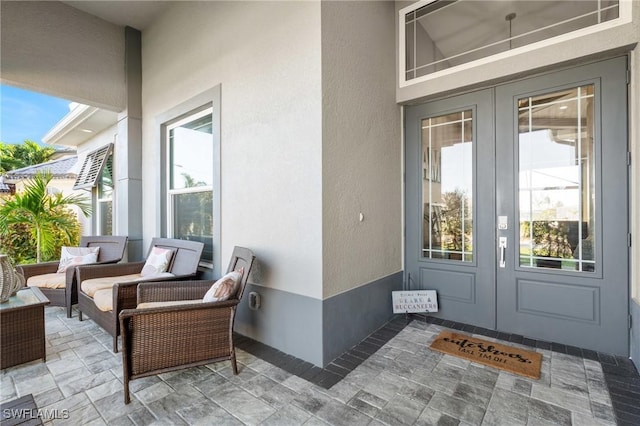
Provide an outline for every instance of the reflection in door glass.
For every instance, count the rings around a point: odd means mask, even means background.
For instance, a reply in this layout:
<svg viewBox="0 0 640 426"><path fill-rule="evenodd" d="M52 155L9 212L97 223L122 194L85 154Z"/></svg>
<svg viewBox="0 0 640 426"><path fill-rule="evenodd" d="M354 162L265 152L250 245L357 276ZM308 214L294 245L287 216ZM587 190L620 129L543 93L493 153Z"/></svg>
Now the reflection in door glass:
<svg viewBox="0 0 640 426"><path fill-rule="evenodd" d="M595 221L594 96L593 85L532 97L519 99L519 200L520 266L593 272L595 268Z"/></svg>
<svg viewBox="0 0 640 426"><path fill-rule="evenodd" d="M473 176L472 145L473 138L472 111L468 110L441 116L423 119L421 123L422 157L423 242L422 256L428 258L447 259L470 262L473 260L473 223L472 218L473 206L472 202Z"/></svg>

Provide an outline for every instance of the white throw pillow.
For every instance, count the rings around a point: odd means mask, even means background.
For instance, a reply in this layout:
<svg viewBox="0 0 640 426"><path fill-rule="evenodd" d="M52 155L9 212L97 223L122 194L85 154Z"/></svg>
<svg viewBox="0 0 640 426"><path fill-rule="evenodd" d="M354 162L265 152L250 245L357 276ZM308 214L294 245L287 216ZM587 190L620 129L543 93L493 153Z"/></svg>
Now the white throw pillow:
<svg viewBox="0 0 640 426"><path fill-rule="evenodd" d="M244 268L240 268L239 270L228 273L215 282L203 297L203 302L215 302L227 300L236 294L239 287L244 272Z"/></svg>
<svg viewBox="0 0 640 426"><path fill-rule="evenodd" d="M140 274L142 276L146 276L155 275L161 273L166 272L174 252L174 251L170 249L166 249L158 247L153 247L144 265Z"/></svg>
<svg viewBox="0 0 640 426"><path fill-rule="evenodd" d="M84 264L96 263L100 247L71 247L63 246L61 250L61 254L59 266L57 273L64 273L69 267Z"/></svg>

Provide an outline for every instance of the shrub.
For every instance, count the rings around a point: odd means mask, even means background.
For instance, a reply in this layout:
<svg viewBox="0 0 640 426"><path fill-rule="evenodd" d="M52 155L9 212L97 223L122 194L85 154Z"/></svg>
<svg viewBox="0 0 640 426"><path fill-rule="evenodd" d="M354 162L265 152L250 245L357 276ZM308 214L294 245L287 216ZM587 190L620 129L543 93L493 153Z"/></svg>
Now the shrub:
<svg viewBox="0 0 640 426"><path fill-rule="evenodd" d="M0 252L7 255L17 264L25 264L36 263L37 255L36 241L32 238L32 228L29 224L21 223L9 224L9 232L0 235ZM62 246L78 246L81 235L81 228L76 216L70 209L60 209L60 215L66 216L67 220L75 222L74 226L69 229L65 232L60 229L53 230L53 250L47 253L43 253L42 261L58 260L59 258ZM70 238L66 235L70 234Z"/></svg>

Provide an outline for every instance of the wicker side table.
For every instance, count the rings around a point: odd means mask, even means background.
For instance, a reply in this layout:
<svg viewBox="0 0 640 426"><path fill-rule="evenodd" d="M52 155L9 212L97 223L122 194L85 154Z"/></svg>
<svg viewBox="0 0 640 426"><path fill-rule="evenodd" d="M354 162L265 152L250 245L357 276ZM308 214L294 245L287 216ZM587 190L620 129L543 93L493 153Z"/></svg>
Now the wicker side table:
<svg viewBox="0 0 640 426"><path fill-rule="evenodd" d="M44 311L44 306L50 302L37 287L28 287L19 291L6 302L0 304L0 368L3 369L41 358L46 362Z"/></svg>

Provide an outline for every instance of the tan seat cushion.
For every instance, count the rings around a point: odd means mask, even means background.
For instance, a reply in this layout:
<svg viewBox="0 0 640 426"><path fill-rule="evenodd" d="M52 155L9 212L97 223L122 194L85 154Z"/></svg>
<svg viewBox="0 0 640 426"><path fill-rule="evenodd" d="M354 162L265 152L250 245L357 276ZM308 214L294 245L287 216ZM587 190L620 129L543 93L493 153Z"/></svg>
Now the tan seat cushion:
<svg viewBox="0 0 640 426"><path fill-rule="evenodd" d="M98 309L104 312L113 311L113 292L111 288L107 288L109 289L96 290L93 296L93 300L95 304Z"/></svg>
<svg viewBox="0 0 640 426"><path fill-rule="evenodd" d="M142 309L162 307L181 305L192 304L200 304L204 302L200 299L195 300L182 300L176 301L154 302L147 302L138 304L137 307L138 309Z"/></svg>
<svg viewBox="0 0 640 426"><path fill-rule="evenodd" d="M109 277L103 277L86 280L82 281L81 286L81 290L90 297L95 297L95 293L100 290L111 289L116 283L121 282L128 282L137 280L141 278L141 274L137 273L135 274L123 275L119 276Z"/></svg>
<svg viewBox="0 0 640 426"><path fill-rule="evenodd" d="M95 292L93 299L98 309L104 312L113 311L113 293L112 289L103 289ZM199 304L203 303L201 299L196 300L173 301L161 302L153 302L141 303L136 307L140 309L159 307L192 304Z"/></svg>
<svg viewBox="0 0 640 426"><path fill-rule="evenodd" d="M48 274L39 275L33 276L28 278L27 282L27 286L41 287L46 288L55 289L66 288L66 273L50 273Z"/></svg>
<svg viewBox="0 0 640 426"><path fill-rule="evenodd" d="M104 277L91 279L82 281L81 286L81 290L90 297L94 297L95 293L100 290L107 289L111 289L116 283L123 282L130 282L142 279L143 278L138 272L137 274L133 274L110 277ZM174 276L173 274L164 272L156 275L143 277L144 279L159 278L165 277L169 278Z"/></svg>

